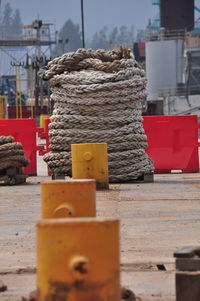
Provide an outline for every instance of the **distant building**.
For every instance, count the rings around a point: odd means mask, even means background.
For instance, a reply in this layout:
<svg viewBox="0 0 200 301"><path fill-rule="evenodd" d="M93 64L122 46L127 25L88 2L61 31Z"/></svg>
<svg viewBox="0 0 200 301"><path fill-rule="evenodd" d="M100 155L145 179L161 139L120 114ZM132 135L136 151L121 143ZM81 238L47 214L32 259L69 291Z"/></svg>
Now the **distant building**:
<svg viewBox="0 0 200 301"><path fill-rule="evenodd" d="M134 42L133 50L136 61L140 62L144 62L145 60L145 42L136 42L135 44Z"/></svg>

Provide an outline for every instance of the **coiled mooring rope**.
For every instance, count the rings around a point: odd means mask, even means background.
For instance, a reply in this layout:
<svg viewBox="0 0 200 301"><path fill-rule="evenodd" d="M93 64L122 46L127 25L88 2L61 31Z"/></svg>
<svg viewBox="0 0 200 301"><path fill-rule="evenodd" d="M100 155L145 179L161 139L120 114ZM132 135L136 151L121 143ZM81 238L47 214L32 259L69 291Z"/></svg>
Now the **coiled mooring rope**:
<svg viewBox="0 0 200 301"><path fill-rule="evenodd" d="M0 177L1 175L1 171L8 168L12 167L21 168L22 166L26 166L29 164L29 160L25 157L24 156L24 151L22 147L22 144L18 142L14 142L14 138L11 136L0 136Z"/></svg>
<svg viewBox="0 0 200 301"><path fill-rule="evenodd" d="M110 182L121 182L130 181L136 179L145 173L151 173L153 169L152 161L147 155L145 151L147 144L147 139L142 124L142 108L141 102L146 96L146 80L145 73L134 59L134 57L129 49L121 47L120 49L111 51L84 49L80 49L73 53L67 53L49 62L46 70L41 71L43 79L47 80L51 86L52 93L51 98L54 103L54 108L49 128L50 142L50 147L51 151L44 156L44 159L53 174L60 174L71 175L71 156L70 152L71 144L78 143L87 143L104 142L108 143L109 157L109 178Z"/></svg>

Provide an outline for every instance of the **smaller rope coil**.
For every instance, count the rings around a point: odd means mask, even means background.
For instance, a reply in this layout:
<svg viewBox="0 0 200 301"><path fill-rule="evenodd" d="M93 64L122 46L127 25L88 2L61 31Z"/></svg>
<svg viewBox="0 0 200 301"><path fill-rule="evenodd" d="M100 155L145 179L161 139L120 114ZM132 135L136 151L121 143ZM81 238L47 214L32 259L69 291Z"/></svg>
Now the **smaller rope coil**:
<svg viewBox="0 0 200 301"><path fill-rule="evenodd" d="M24 156L24 151L22 147L22 144L18 142L13 142L14 140L15 139L11 136L0 136L0 170L7 169L5 168L12 167L21 167L26 166L29 164L29 160L25 157Z"/></svg>

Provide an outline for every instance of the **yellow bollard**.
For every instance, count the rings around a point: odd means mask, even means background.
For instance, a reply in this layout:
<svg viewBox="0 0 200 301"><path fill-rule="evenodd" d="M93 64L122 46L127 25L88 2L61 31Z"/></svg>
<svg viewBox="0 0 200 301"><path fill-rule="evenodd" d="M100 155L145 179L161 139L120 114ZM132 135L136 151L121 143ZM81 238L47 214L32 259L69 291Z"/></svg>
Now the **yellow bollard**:
<svg viewBox="0 0 200 301"><path fill-rule="evenodd" d="M92 217L96 216L96 184L95 180L83 180L60 180L48 181L41 183L41 200L42 198L41 214L42 218L53 218L76 217Z"/></svg>
<svg viewBox="0 0 200 301"><path fill-rule="evenodd" d="M47 115L40 115L40 128L43 128L46 133L46 131L45 120L49 118L50 118L51 115L49 115L45 114Z"/></svg>
<svg viewBox="0 0 200 301"><path fill-rule="evenodd" d="M77 218L75 219L47 219L40 221L37 225L37 277L38 301L55 300L80 301L120 301L120 271L119 248L119 222L116 220L107 220L91 218Z"/></svg>
<svg viewBox="0 0 200 301"><path fill-rule="evenodd" d="M0 95L0 119L4 119L8 118L8 97L5 95Z"/></svg>
<svg viewBox="0 0 200 301"><path fill-rule="evenodd" d="M87 143L85 144L71 144L72 158L72 176L74 179L93 178L96 180L96 184L97 188L104 189L109 189L108 178L108 160L107 147L107 143Z"/></svg>

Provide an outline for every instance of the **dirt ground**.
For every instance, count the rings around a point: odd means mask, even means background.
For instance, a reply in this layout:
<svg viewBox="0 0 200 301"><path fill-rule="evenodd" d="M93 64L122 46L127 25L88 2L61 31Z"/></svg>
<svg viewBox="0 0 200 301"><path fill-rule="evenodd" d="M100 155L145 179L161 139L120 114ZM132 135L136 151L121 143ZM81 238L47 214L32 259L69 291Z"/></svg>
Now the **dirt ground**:
<svg viewBox="0 0 200 301"><path fill-rule="evenodd" d="M199 216L200 208L200 174L183 174L155 175L155 183L120 184L110 185L110 191L97 191L97 216L120 218L121 224L121 283L132 289L144 301L170 301L175 300L175 273L173 253L181 247L191 245L200 245L200 220ZM0 278L8 288L6 292L0 292L0 301L20 301L22 296L26 296L31 290L35 289L36 273L35 256L35 224L40 218L40 182L49 179L46 175L46 167L39 157L39 163L38 177L31 177L27 179L27 184L18 186L0 186ZM166 270L159 270L158 265L164 265Z"/></svg>

